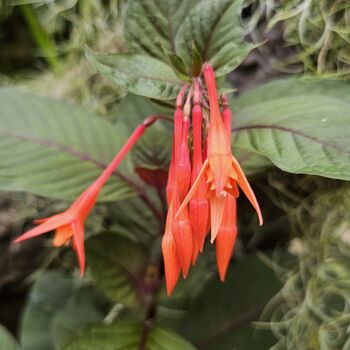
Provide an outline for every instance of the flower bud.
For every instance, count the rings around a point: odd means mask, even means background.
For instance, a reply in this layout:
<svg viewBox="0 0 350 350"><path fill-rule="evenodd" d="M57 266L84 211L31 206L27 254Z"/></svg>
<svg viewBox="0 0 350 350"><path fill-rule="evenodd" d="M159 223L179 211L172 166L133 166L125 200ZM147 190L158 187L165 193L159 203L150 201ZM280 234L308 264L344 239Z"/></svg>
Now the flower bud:
<svg viewBox="0 0 350 350"><path fill-rule="evenodd" d="M236 212L236 198L228 194L226 201L222 222L215 241L216 247L216 257L218 269L221 281L224 281L236 240L237 235Z"/></svg>
<svg viewBox="0 0 350 350"><path fill-rule="evenodd" d="M188 140L189 122L190 122L188 117L184 117L182 125L182 134L181 141L179 149L178 156L175 156L176 162L176 184L178 191L180 202L184 199L189 189L191 180L191 166L189 153Z"/></svg>
<svg viewBox="0 0 350 350"><path fill-rule="evenodd" d="M194 238L197 243L198 249L202 252L204 244L205 237L208 232L209 210L209 203L206 197L207 192L205 180L203 177L197 191L191 199L189 203L190 216L193 229ZM202 151L202 111L199 105L195 105L192 110L193 140L192 172L191 177L191 184L193 184L199 174L203 164Z"/></svg>
<svg viewBox="0 0 350 350"><path fill-rule="evenodd" d="M175 287L179 277L180 273L180 265L177 256L176 252L175 243L171 229L173 217L172 205L171 204L168 211L165 232L162 239L162 252L164 261L165 275L166 285L168 297L172 294L173 290Z"/></svg>
<svg viewBox="0 0 350 350"><path fill-rule="evenodd" d="M193 234L192 225L189 217L189 213L188 206L185 206L178 215L174 217L171 228L175 242L177 256L185 278L187 277L191 262L193 250ZM180 203L176 189L173 196L174 204L173 210L175 214L177 212L180 205Z"/></svg>

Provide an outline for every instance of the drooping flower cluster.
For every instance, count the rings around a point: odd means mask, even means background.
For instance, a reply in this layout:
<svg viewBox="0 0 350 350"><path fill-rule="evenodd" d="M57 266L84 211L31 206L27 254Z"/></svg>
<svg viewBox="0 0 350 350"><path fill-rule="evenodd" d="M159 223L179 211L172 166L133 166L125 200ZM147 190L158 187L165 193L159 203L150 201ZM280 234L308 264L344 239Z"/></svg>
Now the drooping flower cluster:
<svg viewBox="0 0 350 350"><path fill-rule="evenodd" d="M236 212L236 199L239 194L238 185L245 194L257 212L260 225L263 221L258 202L239 164L232 154L231 147L231 112L225 97L221 98L222 109L217 94L214 70L208 63L203 66L203 73L206 86L206 91L200 84L200 80L196 79L191 87L185 86L178 95L174 117L173 151L167 186L167 197L169 208L164 236L162 242L167 289L170 296L178 280L181 270L184 277L187 277L191 262L195 264L199 252L203 251L204 241L207 234L211 230L211 242L216 244L217 264L221 280L225 280L225 276L237 235ZM191 124L192 147L189 147L189 128ZM186 103L183 102L187 91Z"/></svg>
<svg viewBox="0 0 350 350"><path fill-rule="evenodd" d="M214 71L208 63L203 66L204 83L200 78L194 78L193 85L186 84L181 90L176 101L176 109L174 113L174 126L172 156L166 189L168 208L165 230L162 241L162 249L164 261L167 292L171 295L181 272L186 279L191 265L196 263L198 255L203 249L206 236L211 230L211 243L215 242L217 262L220 278L224 280L237 235L236 212L236 199L239 194L238 186L245 194L257 212L260 224L263 220L257 200L240 166L231 151L231 113L225 96L218 98ZM116 156L96 180L78 197L66 211L34 222L38 225L15 240L17 243L55 230L53 242L54 247L71 244L77 255L81 276L83 276L85 268L84 235L84 224L96 201L101 189L126 155L148 127L158 119L165 118L160 116L151 116L137 127Z"/></svg>

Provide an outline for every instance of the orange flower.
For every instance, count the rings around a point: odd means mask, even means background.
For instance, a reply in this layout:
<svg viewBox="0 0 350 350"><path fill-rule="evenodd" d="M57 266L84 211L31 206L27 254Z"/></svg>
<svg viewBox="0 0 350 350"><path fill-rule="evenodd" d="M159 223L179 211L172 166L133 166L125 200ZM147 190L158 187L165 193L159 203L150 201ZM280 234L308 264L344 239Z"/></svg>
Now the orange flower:
<svg viewBox="0 0 350 350"><path fill-rule="evenodd" d="M234 248L237 236L236 211L236 198L232 196L228 196L226 201L225 206L222 222L218 233L215 241L216 247L216 257L218 269L221 281L224 281L227 269L231 258L232 252Z"/></svg>
<svg viewBox="0 0 350 350"><path fill-rule="evenodd" d="M189 85L185 85L181 90L177 98L174 116L174 128L172 154L166 191L168 206L168 210L165 231L162 240L162 250L164 262L167 293L170 296L177 282L181 269L184 277L187 277L191 262L193 245L193 235L192 226L189 217L188 206L185 207L181 214L175 218L175 215L190 186L191 174L191 167L189 155L188 140L189 125L190 121L188 116L184 116L182 107L185 94Z"/></svg>
<svg viewBox="0 0 350 350"><path fill-rule="evenodd" d="M38 226L28 231L15 240L14 243L18 243L23 241L46 233L55 229L55 234L52 245L56 247L71 243L77 255L81 276L84 276L85 264L84 237L84 226L86 219L93 207L96 201L100 191L103 186L128 152L141 136L147 127L154 123L156 117L149 117L139 126L135 130L128 140L113 160L97 179L77 198L67 210L59 214L54 215L50 217L34 221Z"/></svg>
<svg viewBox="0 0 350 350"><path fill-rule="evenodd" d="M164 261L164 265L166 280L166 287L168 296L171 295L177 283L180 273L180 266L176 252L175 243L172 232L172 225L173 217L172 202L168 209L165 231L162 240L162 252Z"/></svg>
<svg viewBox="0 0 350 350"><path fill-rule="evenodd" d="M175 174L176 188L177 188L180 201L184 199L189 189L191 180L191 167L189 154L188 139L189 127L190 121L188 117L183 114L181 110L175 111L175 117L174 121L175 127L179 129L174 133L176 139L180 133L179 140L175 142Z"/></svg>
<svg viewBox="0 0 350 350"><path fill-rule="evenodd" d="M194 249L203 250L206 234L208 233L209 207L209 203L207 199L207 188L204 177L200 182L197 190L189 202L190 217L193 229L194 237L196 244L194 245ZM195 104L192 110L193 143L192 167L191 184L193 185L199 174L203 165L202 146L202 111L199 104ZM193 264L195 263L198 252L194 250Z"/></svg>
<svg viewBox="0 0 350 350"><path fill-rule="evenodd" d="M228 195L232 195L237 198L239 194L237 183L256 210L259 220L261 226L263 222L262 215L257 200L239 164L232 154L231 149L230 141L225 129L221 116L218 101L216 89L215 75L213 69L209 64L204 64L204 75L208 92L210 111L210 122L208 132L208 141L207 157L197 178L193 184L176 215L184 208L196 192L203 178L206 180L207 187L210 206L211 226L211 242L214 241L219 231L224 212L226 200Z"/></svg>
<svg viewBox="0 0 350 350"><path fill-rule="evenodd" d="M216 257L218 269L221 281L225 281L226 272L231 258L232 252L234 248L237 236L237 224L236 220L237 216L236 201L236 197L229 195L226 200L223 216L219 231L216 238L215 242L216 246ZM228 106L227 98L223 96L223 105L222 118L228 137L231 143L231 129L232 117L231 112Z"/></svg>
<svg viewBox="0 0 350 350"><path fill-rule="evenodd" d="M191 172L191 167L189 157L188 141L189 121L189 117L184 117L182 123L182 133L179 148L175 143L175 150L178 149L178 155L175 154L175 183L172 200L173 212L176 213L189 188ZM173 218L171 229L175 241L178 260L182 269L184 277L187 277L191 262L193 245L193 232L189 214L188 206L185 206L179 216Z"/></svg>

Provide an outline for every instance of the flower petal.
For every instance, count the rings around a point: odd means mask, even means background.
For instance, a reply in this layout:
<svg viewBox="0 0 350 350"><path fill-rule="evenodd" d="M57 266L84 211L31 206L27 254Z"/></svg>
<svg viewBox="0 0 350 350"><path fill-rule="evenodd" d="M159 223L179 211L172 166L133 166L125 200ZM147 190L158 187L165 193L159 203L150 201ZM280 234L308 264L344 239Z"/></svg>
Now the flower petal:
<svg viewBox="0 0 350 350"><path fill-rule="evenodd" d="M73 229L71 224L69 224L57 228L55 234L53 241L53 243L52 243L54 247L58 247L63 245L69 241L72 238L73 234Z"/></svg>
<svg viewBox="0 0 350 350"><path fill-rule="evenodd" d="M241 189L242 189L246 196L249 200L256 211L259 219L259 221L260 227L263 223L263 219L259 204L258 203L254 193L248 181L245 176L245 175L238 162L235 158L236 157L232 156L233 164L234 167L238 175L238 179L237 181Z"/></svg>
<svg viewBox="0 0 350 350"><path fill-rule="evenodd" d="M225 203L227 199L227 193L226 196L219 196L218 198L214 192L212 192L209 199L210 203L211 226L211 243L213 243L219 231L222 221L225 207Z"/></svg>
<svg viewBox="0 0 350 350"><path fill-rule="evenodd" d="M162 240L162 252L164 261L165 275L167 294L169 296L171 295L177 283L180 273L180 265L177 257L174 239L171 231L171 227L173 215L172 208L172 203L171 203L168 210L167 219L165 230Z"/></svg>
<svg viewBox="0 0 350 350"><path fill-rule="evenodd" d="M202 178L205 174L205 172L209 166L208 159L206 159L199 174L197 178L190 189L185 198L181 204L175 215L176 218L179 214L189 202L192 197L196 191L199 185Z"/></svg>
<svg viewBox="0 0 350 350"><path fill-rule="evenodd" d="M216 257L218 269L221 281L225 281L226 272L229 264L236 240L237 236L236 211L236 198L228 195L225 207L224 215L220 229L215 241L216 247Z"/></svg>
<svg viewBox="0 0 350 350"><path fill-rule="evenodd" d="M80 276L82 277L84 276L85 268L85 260L84 239L84 224L82 221L78 220L72 223L73 235L73 247L77 255L79 267L80 267Z"/></svg>
<svg viewBox="0 0 350 350"><path fill-rule="evenodd" d="M23 241L46 233L50 231L54 230L59 227L68 224L72 219L72 217L65 212L64 213L58 214L53 216L49 218L44 222L38 226L28 231L19 237L15 240L14 239L14 243L18 243Z"/></svg>

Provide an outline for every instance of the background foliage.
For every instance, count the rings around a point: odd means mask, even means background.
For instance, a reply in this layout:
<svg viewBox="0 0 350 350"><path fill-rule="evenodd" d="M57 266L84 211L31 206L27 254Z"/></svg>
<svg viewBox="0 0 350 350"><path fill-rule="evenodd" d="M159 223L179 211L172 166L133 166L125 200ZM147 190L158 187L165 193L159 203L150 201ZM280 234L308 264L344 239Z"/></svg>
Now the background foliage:
<svg viewBox="0 0 350 350"><path fill-rule="evenodd" d="M238 93L230 99L234 117L234 150L248 173L262 203L266 224L259 230L244 198L239 201L239 238L226 283L219 283L215 270L214 252L209 244L188 279L180 283L171 299L165 295L159 247L165 217L164 184L171 151L171 130L165 121L147 133L105 188L87 227L88 272L84 281L76 278L75 261L70 252L45 250L39 260L8 283L29 290L16 333L18 341L3 326L0 330L0 349L54 349L75 350L95 348L115 349L258 349L349 349L349 229L348 184L350 170L349 127L348 38L349 6L346 1L175 0L119 1L75 0L41 1L0 2L2 28L6 29L0 40L1 87L0 92L0 189L8 191L26 191L52 200L18 193L14 226L10 228L0 247L13 267L13 249L8 242L29 225L28 218L42 214L46 216L63 208L92 181L118 150L132 128L150 113L168 113L180 84L190 76L193 43L203 59L211 62L222 77L221 86L232 80ZM39 248L29 243L20 248L22 254ZM267 77L278 75L280 79L261 84ZM246 92L248 76L252 85L260 85ZM286 72L302 74L285 77ZM12 33L13 24L21 29ZM89 47L86 60L85 45ZM12 196L4 193L4 200Z"/></svg>

